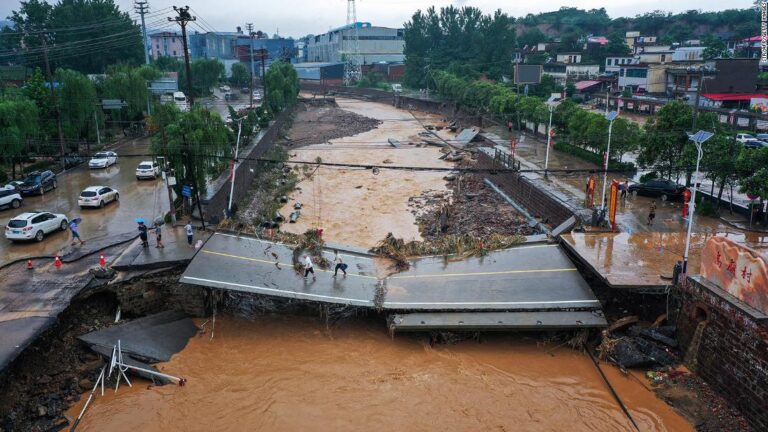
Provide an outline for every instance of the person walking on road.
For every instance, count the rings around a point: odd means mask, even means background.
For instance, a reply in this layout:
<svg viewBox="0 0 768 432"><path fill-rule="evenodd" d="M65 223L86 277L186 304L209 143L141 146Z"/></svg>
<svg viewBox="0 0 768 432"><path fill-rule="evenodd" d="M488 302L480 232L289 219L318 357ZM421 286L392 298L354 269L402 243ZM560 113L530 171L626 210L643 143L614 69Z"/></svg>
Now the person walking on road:
<svg viewBox="0 0 768 432"><path fill-rule="evenodd" d="M303 265L305 270L304 275L305 280L311 272L314 281L316 278L315 273L313 268L313 264L309 256L310 255L304 255L304 261Z"/></svg>
<svg viewBox="0 0 768 432"><path fill-rule="evenodd" d="M72 234L72 240L71 244L73 247L77 241L81 244L79 245L84 245L85 242L81 239L79 232L78 223L79 223L81 219L79 218L75 218L70 222L69 227L70 230Z"/></svg>
<svg viewBox="0 0 768 432"><path fill-rule="evenodd" d="M142 242L142 247L146 248L147 247L149 246L148 239L148 228L144 222L144 220L143 219L138 221L138 227L140 238Z"/></svg>
<svg viewBox="0 0 768 432"><path fill-rule="evenodd" d="M651 202L648 217L648 223L647 221L648 226L652 226L655 218L656 208L656 202L655 200Z"/></svg>
<svg viewBox="0 0 768 432"><path fill-rule="evenodd" d="M154 233L156 238L156 248L164 248L164 246L162 242L162 235L161 226L160 224L156 224L154 229Z"/></svg>
<svg viewBox="0 0 768 432"><path fill-rule="evenodd" d="M626 201L628 190L629 185L628 184L628 180L625 180L625 181L621 187L620 185L621 191L621 199L624 201Z"/></svg>
<svg viewBox="0 0 768 432"><path fill-rule="evenodd" d="M190 220L188 220L186 226L185 224L184 228L187 238L188 244L190 247L194 247L194 242L193 244L194 237L194 233L192 225Z"/></svg>
<svg viewBox="0 0 768 432"><path fill-rule="evenodd" d="M334 260L335 266L334 273L333 277L336 277L339 270L343 272L345 277L347 274L346 269L348 268L347 264L343 263L342 259L338 252L339 251L336 251Z"/></svg>

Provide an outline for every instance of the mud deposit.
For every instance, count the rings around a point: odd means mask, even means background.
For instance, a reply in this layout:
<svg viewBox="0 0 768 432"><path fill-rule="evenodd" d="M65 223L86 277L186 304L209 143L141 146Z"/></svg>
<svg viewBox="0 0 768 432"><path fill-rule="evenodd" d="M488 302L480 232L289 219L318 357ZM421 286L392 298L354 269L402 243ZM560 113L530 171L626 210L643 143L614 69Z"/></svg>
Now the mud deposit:
<svg viewBox="0 0 768 432"><path fill-rule="evenodd" d="M208 334L192 339L186 349L160 368L164 371L184 376L189 380L185 387L148 387L140 384L97 398L78 431L191 431L214 430L241 431L356 431L360 430L433 431L505 430L510 431L628 431L633 429L609 394L587 356L570 350L537 345L535 341L518 336L489 335L480 342L466 341L453 345L430 346L424 336L400 335L391 340L377 320L350 320L331 330L315 318L288 316L264 316L252 321L218 318L213 341ZM606 366L606 371L643 431L691 431L690 425L639 383ZM76 415L80 403L69 411Z"/></svg>
<svg viewBox="0 0 768 432"><path fill-rule="evenodd" d="M341 109L336 104L332 99L304 99L297 104L296 113L290 133L286 140L286 146L291 147L298 147L310 144L319 144L329 140L354 135L371 130L380 125L381 121Z"/></svg>

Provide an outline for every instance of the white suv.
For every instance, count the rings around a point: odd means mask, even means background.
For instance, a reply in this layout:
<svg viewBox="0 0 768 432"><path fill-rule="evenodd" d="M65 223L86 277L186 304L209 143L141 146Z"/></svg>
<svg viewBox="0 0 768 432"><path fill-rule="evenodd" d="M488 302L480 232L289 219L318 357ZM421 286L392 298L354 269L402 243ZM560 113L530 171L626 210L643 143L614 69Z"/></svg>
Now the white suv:
<svg viewBox="0 0 768 432"><path fill-rule="evenodd" d="M149 178L156 179L160 174L160 167L156 162L152 161L143 161L136 167L136 176L138 180L145 178Z"/></svg>
<svg viewBox="0 0 768 432"><path fill-rule="evenodd" d="M10 207L15 209L20 207L23 199L18 191L14 189L0 189L0 208L6 207Z"/></svg>
<svg viewBox="0 0 768 432"><path fill-rule="evenodd" d="M65 231L68 227L68 221L65 215L46 212L37 211L31 212L23 213L9 220L5 230L5 237L12 241L29 240L33 239L39 242L43 240L44 235L59 230Z"/></svg>

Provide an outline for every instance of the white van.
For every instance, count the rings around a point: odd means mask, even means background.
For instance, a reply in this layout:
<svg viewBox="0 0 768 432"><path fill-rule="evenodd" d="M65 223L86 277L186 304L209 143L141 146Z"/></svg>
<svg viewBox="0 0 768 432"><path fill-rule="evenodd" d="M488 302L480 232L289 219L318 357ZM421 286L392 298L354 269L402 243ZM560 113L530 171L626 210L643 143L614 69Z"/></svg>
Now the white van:
<svg viewBox="0 0 768 432"><path fill-rule="evenodd" d="M181 111L189 111L189 104L187 98L183 92L179 91L173 93L173 98L174 102Z"/></svg>

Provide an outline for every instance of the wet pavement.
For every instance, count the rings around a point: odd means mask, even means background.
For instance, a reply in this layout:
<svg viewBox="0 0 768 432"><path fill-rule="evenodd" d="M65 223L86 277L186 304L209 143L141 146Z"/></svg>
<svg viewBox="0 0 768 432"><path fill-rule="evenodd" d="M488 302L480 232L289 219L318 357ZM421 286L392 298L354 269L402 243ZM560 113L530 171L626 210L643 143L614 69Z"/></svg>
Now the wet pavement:
<svg viewBox="0 0 768 432"><path fill-rule="evenodd" d="M11 218L26 211L41 210L65 214L68 218L81 217L80 231L81 237L87 242L92 238L115 235L136 231L135 218L140 217L150 221L168 211L169 205L167 190L162 179L137 181L135 174L136 166L142 161L151 159L148 139L129 140L112 149L118 154L118 163L108 168L90 170L84 165L57 176L58 188L41 196L25 197L22 206L18 209L0 210L0 227L4 227ZM14 243L4 238L0 238L0 265L31 256L51 256L58 251L64 251L69 245L71 238L69 232L56 232L48 235L42 242ZM107 204L103 209L94 208L80 209L77 204L79 193L87 187L97 185L108 186L119 191L119 201Z"/></svg>

